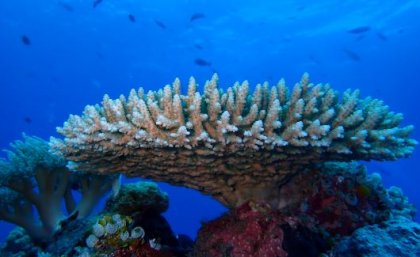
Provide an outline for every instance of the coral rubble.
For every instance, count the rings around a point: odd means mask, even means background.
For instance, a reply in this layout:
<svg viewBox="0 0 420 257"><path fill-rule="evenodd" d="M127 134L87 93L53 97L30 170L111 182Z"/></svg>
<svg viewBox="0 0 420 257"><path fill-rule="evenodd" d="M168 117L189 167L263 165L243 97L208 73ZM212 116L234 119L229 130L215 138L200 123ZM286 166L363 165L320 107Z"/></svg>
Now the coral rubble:
<svg viewBox="0 0 420 257"><path fill-rule="evenodd" d="M341 97L327 84L310 84L308 75L304 74L300 82L289 92L283 80L271 87L266 83L256 86L251 95L248 82L238 83L224 91L218 87L218 78L216 74L204 86L204 92L200 93L194 79L190 78L187 95L182 94L180 81L176 79L172 86L168 85L157 91L132 90L128 98L122 96L114 101L106 94L101 105L87 106L82 116L72 115L57 132L65 136L64 140L52 138L51 145L56 152L75 162L75 169L107 174L121 172L129 176L138 176L189 187L211 195L228 207L236 207L249 200L280 199L277 188L286 183L291 176L316 164L328 161L375 160L392 160L410 155L417 141L408 138L413 126L400 127L402 115L391 111L382 101L370 98L360 99L358 90L345 92Z"/></svg>

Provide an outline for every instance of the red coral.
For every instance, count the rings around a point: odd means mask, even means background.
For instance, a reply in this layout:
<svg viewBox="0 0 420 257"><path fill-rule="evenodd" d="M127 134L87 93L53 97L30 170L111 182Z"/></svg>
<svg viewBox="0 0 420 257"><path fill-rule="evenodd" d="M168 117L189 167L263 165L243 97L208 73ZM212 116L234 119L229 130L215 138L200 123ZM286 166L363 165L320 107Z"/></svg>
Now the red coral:
<svg viewBox="0 0 420 257"><path fill-rule="evenodd" d="M281 187L281 193L284 197L278 206L283 215L293 216L298 218L305 226L315 233L336 236L350 235L355 230L366 225L379 223L387 219L389 215L389 209L386 191L377 175L367 176L364 166L353 163L326 163L316 169L310 170L298 174L287 183Z"/></svg>
<svg viewBox="0 0 420 257"><path fill-rule="evenodd" d="M128 247L126 247L120 248L113 252L112 257L171 257L174 255L169 252L158 250L155 249L149 246L150 245L141 240L137 241Z"/></svg>
<svg viewBox="0 0 420 257"><path fill-rule="evenodd" d="M324 229L333 235L349 235L356 229L365 225L374 223L382 217L380 215L384 208L384 205L380 205L382 201L379 192L372 194L372 186L365 182L365 178L352 177L350 174L345 177L340 175L336 176L324 177L317 181L313 181L313 188L317 190L316 194L309 195L305 200L308 205L308 209L306 213L316 220L316 224Z"/></svg>
<svg viewBox="0 0 420 257"><path fill-rule="evenodd" d="M244 257L284 257L288 255L282 248L283 236L283 232L279 225L285 223L284 219L277 213L265 205L250 202L243 205L218 219L207 224L200 230L197 242L194 251L194 256L199 257L209 256L216 257L221 256Z"/></svg>

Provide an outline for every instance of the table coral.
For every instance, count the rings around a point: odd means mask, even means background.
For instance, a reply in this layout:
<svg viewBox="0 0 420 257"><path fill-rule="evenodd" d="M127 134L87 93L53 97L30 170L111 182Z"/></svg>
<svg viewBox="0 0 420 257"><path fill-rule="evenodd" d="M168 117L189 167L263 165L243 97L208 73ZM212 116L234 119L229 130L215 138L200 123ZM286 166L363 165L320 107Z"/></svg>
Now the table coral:
<svg viewBox="0 0 420 257"><path fill-rule="evenodd" d="M312 168L314 164L331 161L372 160L392 160L410 155L417 142L409 137L413 126L399 127L403 115L392 112L382 101L370 98L359 99L359 90L348 90L341 96L327 84L313 84L309 82L309 76L305 73L300 82L296 84L290 92L282 79L277 85L270 87L267 82L256 86L251 95L247 81L236 83L225 91L218 87L217 74L205 83L203 94L197 90L198 86L194 79L190 78L187 94L182 94L180 81L176 79L172 85L167 85L161 90L144 93L144 89L132 90L127 98L122 95L114 101L106 94L101 105L87 105L82 116L72 115L58 131L64 136L64 140L52 138L50 142L56 152L75 162L75 168L98 173L110 173L121 172L129 176L138 176L192 188L211 195L228 207L239 206L250 199L255 200L279 199L278 188L300 171Z"/></svg>

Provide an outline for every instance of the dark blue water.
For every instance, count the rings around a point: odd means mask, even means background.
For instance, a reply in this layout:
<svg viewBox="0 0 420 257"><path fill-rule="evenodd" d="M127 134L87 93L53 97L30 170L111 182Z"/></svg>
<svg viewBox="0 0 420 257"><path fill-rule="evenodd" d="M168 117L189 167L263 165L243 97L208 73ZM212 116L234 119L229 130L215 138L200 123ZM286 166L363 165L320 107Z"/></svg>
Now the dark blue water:
<svg viewBox="0 0 420 257"><path fill-rule="evenodd" d="M58 136L54 127L61 126L71 113L80 114L86 104L99 103L105 93L114 98L140 86L150 89L159 88L179 77L185 83L192 74L201 84L215 72L219 74L222 85L231 85L234 81L247 79L253 84L267 80L274 83L283 76L291 87L306 70L314 82L327 82L340 92L348 88L360 88L363 96L371 96L382 99L395 111L404 113L405 123L417 126L412 137L420 139L419 99L420 91L420 16L420 1L387 0L319 1L237 0L231 1L215 0L209 1L105 0L93 9L93 1L83 0L16 0L0 2L0 148L7 148L10 142L21 137L22 132L48 139L50 135ZM162 189L169 193L171 206L166 216L176 232L194 236L201 222L214 218L224 210L218 203L191 190L162 185ZM420 180L420 151L416 150L411 158L394 162L368 164L371 171L380 172L387 186L394 185L400 186L412 202L420 206L419 186ZM0 221L2 241L11 226Z"/></svg>

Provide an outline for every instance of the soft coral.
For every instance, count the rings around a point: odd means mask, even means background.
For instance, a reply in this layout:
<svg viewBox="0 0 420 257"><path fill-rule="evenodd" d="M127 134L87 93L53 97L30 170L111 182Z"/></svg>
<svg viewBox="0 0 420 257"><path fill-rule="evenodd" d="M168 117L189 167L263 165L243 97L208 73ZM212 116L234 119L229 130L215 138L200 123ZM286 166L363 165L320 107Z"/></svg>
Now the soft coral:
<svg viewBox="0 0 420 257"><path fill-rule="evenodd" d="M58 230L62 221L70 216L79 218L87 216L101 196L110 189L115 177L83 174L73 172L66 167L66 161L61 157L50 152L48 143L40 138L23 135L24 141L15 141L12 145L12 151L7 151L9 160L0 160L0 219L23 227L32 238L37 241L49 241ZM82 197L78 205L73 197L72 191L75 187L82 192ZM61 206L63 199L66 205L67 213ZM33 206L37 210L39 218L33 213Z"/></svg>

